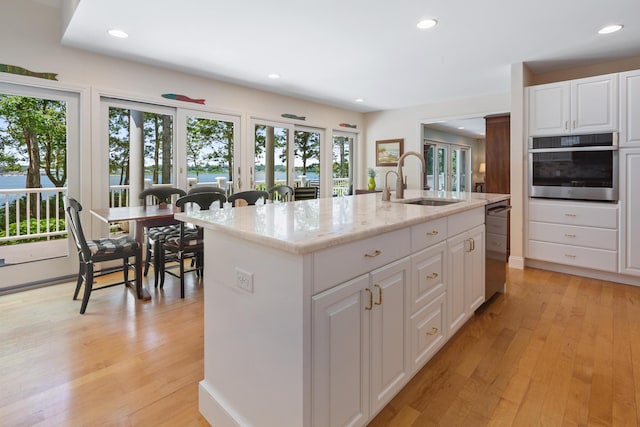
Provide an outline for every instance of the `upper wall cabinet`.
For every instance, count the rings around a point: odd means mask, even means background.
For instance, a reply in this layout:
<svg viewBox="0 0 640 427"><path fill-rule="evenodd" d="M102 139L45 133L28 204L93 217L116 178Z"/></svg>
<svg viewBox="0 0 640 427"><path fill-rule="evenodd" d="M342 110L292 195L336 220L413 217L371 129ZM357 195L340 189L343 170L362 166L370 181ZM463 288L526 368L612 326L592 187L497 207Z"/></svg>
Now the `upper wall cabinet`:
<svg viewBox="0 0 640 427"><path fill-rule="evenodd" d="M529 87L529 135L536 136L588 133L616 131L618 126L618 74L611 74L601 76Z"/></svg>
<svg viewBox="0 0 640 427"><path fill-rule="evenodd" d="M620 137L619 139L621 147L640 147L640 70L625 72L620 74Z"/></svg>

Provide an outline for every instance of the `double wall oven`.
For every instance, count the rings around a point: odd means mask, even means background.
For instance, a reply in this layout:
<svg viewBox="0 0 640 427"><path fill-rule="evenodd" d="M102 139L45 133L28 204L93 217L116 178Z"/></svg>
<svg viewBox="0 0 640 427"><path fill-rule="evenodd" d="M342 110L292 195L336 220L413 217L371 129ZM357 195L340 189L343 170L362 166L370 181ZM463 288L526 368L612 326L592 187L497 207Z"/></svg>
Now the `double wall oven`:
<svg viewBox="0 0 640 427"><path fill-rule="evenodd" d="M529 169L530 197L607 201L614 202L618 200L618 133L576 135L541 137L531 137L529 143Z"/></svg>

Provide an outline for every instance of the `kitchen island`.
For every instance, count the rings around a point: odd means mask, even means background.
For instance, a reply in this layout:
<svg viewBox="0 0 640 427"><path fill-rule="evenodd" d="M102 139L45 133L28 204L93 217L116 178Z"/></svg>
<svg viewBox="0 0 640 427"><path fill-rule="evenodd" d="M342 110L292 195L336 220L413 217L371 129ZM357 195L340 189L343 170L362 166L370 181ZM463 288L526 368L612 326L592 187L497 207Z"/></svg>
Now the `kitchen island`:
<svg viewBox="0 0 640 427"><path fill-rule="evenodd" d="M321 426L366 424L409 380L484 301L484 204L507 199L508 195L472 193L436 193L409 190L402 202L428 197L457 201L443 206L421 206L396 201L382 202L380 193L239 208L189 212L175 217L205 227L205 378L200 382L200 411L214 426Z"/></svg>

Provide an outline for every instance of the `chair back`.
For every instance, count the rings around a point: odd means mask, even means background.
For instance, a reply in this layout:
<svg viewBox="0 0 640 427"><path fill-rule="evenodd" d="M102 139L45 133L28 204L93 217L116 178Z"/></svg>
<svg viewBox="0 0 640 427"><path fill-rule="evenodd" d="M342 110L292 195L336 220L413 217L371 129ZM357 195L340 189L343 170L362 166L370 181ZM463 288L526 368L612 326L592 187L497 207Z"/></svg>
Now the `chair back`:
<svg viewBox="0 0 640 427"><path fill-rule="evenodd" d="M143 205L147 207L147 200L150 195L153 198L155 202L154 204L167 203L167 204L171 203L171 199L173 195L180 196L185 196L187 193L183 190L178 188L172 187L152 187L147 189L146 189L139 194L139 198L143 200Z"/></svg>
<svg viewBox="0 0 640 427"><path fill-rule="evenodd" d="M318 197L318 187L311 186L307 187L296 187L294 190L294 196L296 201L300 200L304 200L315 199Z"/></svg>
<svg viewBox="0 0 640 427"><path fill-rule="evenodd" d="M80 259L84 262L89 262L91 257L91 253L84 234L83 231L80 220L80 213L83 209L81 204L75 199L71 197L66 198L67 228L70 230L77 248Z"/></svg>
<svg viewBox="0 0 640 427"><path fill-rule="evenodd" d="M226 201L226 191L223 189L219 187L211 186L199 186L193 188L189 190L187 194L206 193L218 193L224 195Z"/></svg>
<svg viewBox="0 0 640 427"><path fill-rule="evenodd" d="M276 200L285 202L289 201L293 201L294 193L294 189L287 185L279 185L271 187L268 191L271 200Z"/></svg>
<svg viewBox="0 0 640 427"><path fill-rule="evenodd" d="M191 203L196 204L200 207L200 210L209 210L211 205L215 202L219 200L221 206L227 199L225 195L218 192L196 192L183 196L176 200L175 205L184 211L186 205Z"/></svg>
<svg viewBox="0 0 640 427"><path fill-rule="evenodd" d="M251 190L250 191L246 191L235 193L229 196L227 200L232 203L232 206L236 207L236 200L240 199L245 201L249 205L255 205L257 201L262 198L265 202L269 199L269 193L265 191Z"/></svg>

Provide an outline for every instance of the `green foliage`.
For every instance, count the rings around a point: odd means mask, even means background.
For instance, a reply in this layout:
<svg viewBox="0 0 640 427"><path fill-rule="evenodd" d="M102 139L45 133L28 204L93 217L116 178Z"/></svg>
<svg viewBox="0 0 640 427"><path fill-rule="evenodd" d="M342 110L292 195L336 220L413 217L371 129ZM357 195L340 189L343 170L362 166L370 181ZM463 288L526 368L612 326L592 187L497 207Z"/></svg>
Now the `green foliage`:
<svg viewBox="0 0 640 427"><path fill-rule="evenodd" d="M24 243L50 240L63 239L67 237L67 234L48 237L42 237L17 240L12 240L0 242L0 245L12 245ZM49 220L49 231L62 230L66 229L65 219L56 220L54 217ZM14 222L9 224L9 234L7 235L4 229L0 229L0 238L11 236L17 236L18 225ZM28 233L27 226L27 221L21 221L19 224L20 235L25 235ZM37 230L38 222L35 218L31 218L29 224L31 233L33 233ZM45 232L47 229L47 220L40 220L40 228L41 232Z"/></svg>
<svg viewBox="0 0 640 427"><path fill-rule="evenodd" d="M16 219L16 205L19 201L15 200L9 204L9 223L15 227ZM24 196L19 199L20 203L20 218L27 218L26 205L26 196ZM55 203L56 196L50 196L48 203L52 218L55 217L56 201ZM62 197L58 197L58 215L63 219L65 215L64 210L64 201ZM0 223L3 229L6 222L6 209L0 209ZM40 212L46 212L47 200L40 200ZM35 212L33 206L31 210Z"/></svg>
<svg viewBox="0 0 640 427"><path fill-rule="evenodd" d="M233 180L234 136L234 123L218 120L194 117L187 117L187 160L189 169L195 171L196 177L201 173L206 172L205 165L212 163L214 167L217 167L228 172L229 180Z"/></svg>

